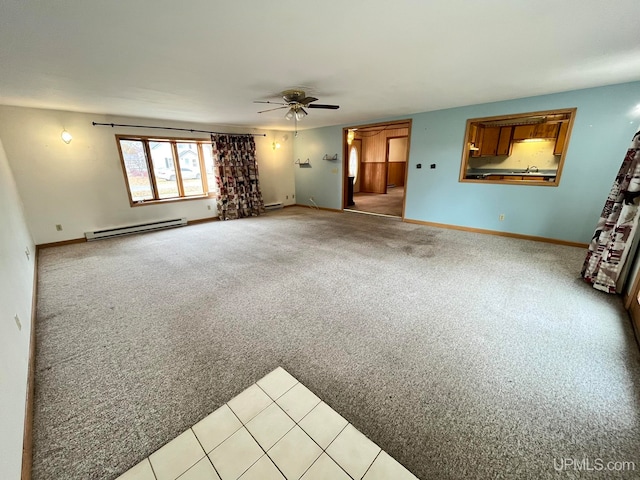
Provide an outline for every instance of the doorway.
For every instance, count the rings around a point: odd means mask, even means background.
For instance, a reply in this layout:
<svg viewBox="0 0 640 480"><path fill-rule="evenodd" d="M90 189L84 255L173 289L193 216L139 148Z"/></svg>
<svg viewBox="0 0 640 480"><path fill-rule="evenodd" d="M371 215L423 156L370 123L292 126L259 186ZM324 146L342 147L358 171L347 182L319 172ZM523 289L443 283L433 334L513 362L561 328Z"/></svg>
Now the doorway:
<svg viewBox="0 0 640 480"><path fill-rule="evenodd" d="M405 188L408 171L407 167L411 128L411 120L398 121L378 124L363 125L344 128L344 148L343 209L356 212L404 218Z"/></svg>

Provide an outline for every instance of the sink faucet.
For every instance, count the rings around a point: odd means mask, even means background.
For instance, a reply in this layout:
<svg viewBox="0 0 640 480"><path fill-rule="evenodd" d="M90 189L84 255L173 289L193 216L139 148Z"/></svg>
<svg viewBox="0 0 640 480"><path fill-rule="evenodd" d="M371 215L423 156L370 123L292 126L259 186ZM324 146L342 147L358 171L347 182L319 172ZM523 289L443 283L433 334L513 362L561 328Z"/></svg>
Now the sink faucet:
<svg viewBox="0 0 640 480"><path fill-rule="evenodd" d="M537 166L528 166L525 172L526 173L538 172L539 170Z"/></svg>

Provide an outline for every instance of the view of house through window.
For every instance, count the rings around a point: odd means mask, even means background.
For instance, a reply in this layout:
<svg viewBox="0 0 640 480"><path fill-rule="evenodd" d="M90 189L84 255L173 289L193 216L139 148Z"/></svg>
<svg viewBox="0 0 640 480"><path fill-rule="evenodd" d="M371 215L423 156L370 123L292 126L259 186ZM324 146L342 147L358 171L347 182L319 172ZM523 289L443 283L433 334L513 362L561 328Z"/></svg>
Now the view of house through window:
<svg viewBox="0 0 640 480"><path fill-rule="evenodd" d="M467 124L460 175L460 182L501 183L553 186L558 186L576 109L558 110L473 119L468 119Z"/></svg>
<svg viewBox="0 0 640 480"><path fill-rule="evenodd" d="M120 136L116 136L127 183L131 204L136 205L172 199L177 200L204 196L214 192L216 187L211 144L202 140L192 140Z"/></svg>

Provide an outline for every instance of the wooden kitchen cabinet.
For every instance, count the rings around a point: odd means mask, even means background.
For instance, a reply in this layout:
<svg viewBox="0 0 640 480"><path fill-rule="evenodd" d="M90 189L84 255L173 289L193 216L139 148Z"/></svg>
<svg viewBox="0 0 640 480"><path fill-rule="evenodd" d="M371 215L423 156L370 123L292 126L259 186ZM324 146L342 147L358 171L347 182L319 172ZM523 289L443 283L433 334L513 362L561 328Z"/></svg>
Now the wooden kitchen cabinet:
<svg viewBox="0 0 640 480"><path fill-rule="evenodd" d="M478 149L470 150L470 157L480 157L480 146L482 143L482 139L484 131L484 127L480 126L473 125L471 126L469 142Z"/></svg>
<svg viewBox="0 0 640 480"><path fill-rule="evenodd" d="M554 149L554 155L561 155L564 149L566 143L566 139L569 125L568 121L562 123L561 121Z"/></svg>
<svg viewBox="0 0 640 480"><path fill-rule="evenodd" d="M549 139L551 138L556 139L558 132L558 124L555 123L551 124L542 123L544 124L537 124L534 129L532 138L540 138Z"/></svg>
<svg viewBox="0 0 640 480"><path fill-rule="evenodd" d="M532 138L535 129L535 125L519 125L514 128L513 137L513 141L522 140Z"/></svg>
<svg viewBox="0 0 640 480"><path fill-rule="evenodd" d="M535 138L543 139L556 138L558 133L558 124L552 123L554 124L540 123L542 124L528 125L519 125L515 127L513 135L513 140L516 141Z"/></svg>
<svg viewBox="0 0 640 480"><path fill-rule="evenodd" d="M576 112L576 107L557 110L541 111L518 114L467 119L459 181L481 183L484 179L487 183L538 186L559 186L560 175L564 165L564 154L567 149Z"/></svg>
<svg viewBox="0 0 640 480"><path fill-rule="evenodd" d="M499 137L496 154L499 156L507 156L511 155L512 143L511 139L513 131L513 127L509 126L507 127L501 127Z"/></svg>
<svg viewBox="0 0 640 480"><path fill-rule="evenodd" d="M484 129L482 141L480 147L480 156L496 156L497 152L500 134L500 127L485 127Z"/></svg>

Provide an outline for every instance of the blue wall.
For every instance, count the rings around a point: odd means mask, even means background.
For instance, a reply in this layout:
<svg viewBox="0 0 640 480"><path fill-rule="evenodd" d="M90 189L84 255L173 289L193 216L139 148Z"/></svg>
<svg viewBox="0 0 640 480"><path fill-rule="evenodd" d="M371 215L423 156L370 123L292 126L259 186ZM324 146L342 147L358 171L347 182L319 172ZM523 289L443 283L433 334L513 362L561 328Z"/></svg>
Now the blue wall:
<svg viewBox="0 0 640 480"><path fill-rule="evenodd" d="M312 205L310 198L313 197L314 201L318 206L335 209L342 209L342 127L326 127L298 132L298 136L294 138L294 160L304 162L309 158L309 166L295 167L296 204ZM323 160L324 155L333 156L337 153L339 158L334 161Z"/></svg>
<svg viewBox="0 0 640 480"><path fill-rule="evenodd" d="M405 218L410 219L581 242L589 242L609 190L640 120L637 107L640 103L640 82L630 83L416 114L405 117L413 119L408 171ZM463 183L458 182L466 122L470 118L546 110L577 107L577 113L559 187ZM342 162L319 162L323 154L338 152L341 158L342 126L301 131L294 146L295 158L311 158L313 168L296 170L296 197L299 204L313 195L319 206L340 209ZM331 167L338 168L338 174L331 174ZM501 213L505 215L504 222L497 219ZM427 168L433 163L437 165L436 169ZM422 163L423 169L415 168L418 163Z"/></svg>

